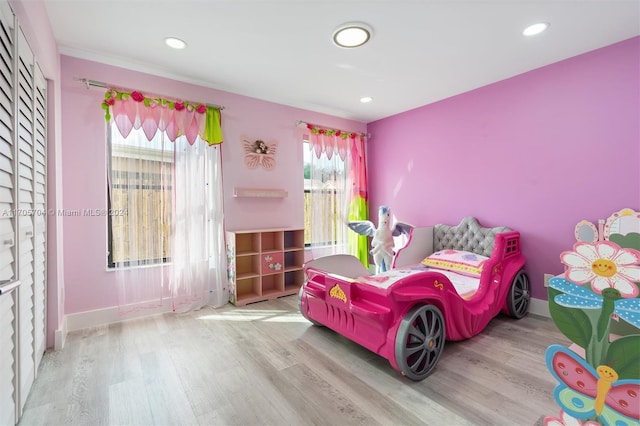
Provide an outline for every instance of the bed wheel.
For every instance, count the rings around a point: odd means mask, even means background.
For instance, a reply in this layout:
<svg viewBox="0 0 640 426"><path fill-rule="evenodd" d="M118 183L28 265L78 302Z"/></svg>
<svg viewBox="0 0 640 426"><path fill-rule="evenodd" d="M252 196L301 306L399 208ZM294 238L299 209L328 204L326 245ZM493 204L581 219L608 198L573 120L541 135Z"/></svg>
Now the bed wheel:
<svg viewBox="0 0 640 426"><path fill-rule="evenodd" d="M323 325L313 320L308 317L307 316L302 307L302 297L306 297L304 294L304 286L303 284L300 288L298 295L299 296L298 305L300 312L304 318L310 322L314 325L319 326L323 326Z"/></svg>
<svg viewBox="0 0 640 426"><path fill-rule="evenodd" d="M396 337L395 348L395 360L402 374L412 380L419 381L430 375L437 364L445 343L445 325L443 317L439 309L432 305L419 305L412 308L401 321Z"/></svg>
<svg viewBox="0 0 640 426"><path fill-rule="evenodd" d="M527 314L530 300L530 281L528 275L522 270L520 270L513 279L507 298L507 307L510 316L517 319L523 318Z"/></svg>

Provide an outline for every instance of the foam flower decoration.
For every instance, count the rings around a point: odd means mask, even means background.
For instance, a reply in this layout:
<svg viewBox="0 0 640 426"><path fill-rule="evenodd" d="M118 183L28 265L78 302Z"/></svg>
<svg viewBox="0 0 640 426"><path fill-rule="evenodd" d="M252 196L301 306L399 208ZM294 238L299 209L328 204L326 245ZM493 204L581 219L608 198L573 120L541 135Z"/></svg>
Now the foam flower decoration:
<svg viewBox="0 0 640 426"><path fill-rule="evenodd" d="M600 426L600 423L590 420L583 423L582 421L573 417L561 410L560 413L560 418L550 416L544 417L544 426Z"/></svg>
<svg viewBox="0 0 640 426"><path fill-rule="evenodd" d="M144 95L141 93L137 91L133 91L132 93L131 91L131 99L132 99L137 102L143 102L145 99Z"/></svg>
<svg viewBox="0 0 640 426"><path fill-rule="evenodd" d="M582 285L590 282L592 290L600 295L605 288L613 288L619 291L622 298L634 298L638 296L639 290L636 282L640 282L640 251L629 248L622 248L616 244L609 241L601 241L594 244L586 243L576 243L573 250L561 253L561 261L569 268L565 273L566 278L574 283Z"/></svg>
<svg viewBox="0 0 640 426"><path fill-rule="evenodd" d="M307 129L309 129L312 134L319 135L323 135L339 137L345 140L348 138L354 139L358 136L364 136L363 134L359 134L355 132L347 132L337 129L332 129L319 127L312 124L307 124Z"/></svg>

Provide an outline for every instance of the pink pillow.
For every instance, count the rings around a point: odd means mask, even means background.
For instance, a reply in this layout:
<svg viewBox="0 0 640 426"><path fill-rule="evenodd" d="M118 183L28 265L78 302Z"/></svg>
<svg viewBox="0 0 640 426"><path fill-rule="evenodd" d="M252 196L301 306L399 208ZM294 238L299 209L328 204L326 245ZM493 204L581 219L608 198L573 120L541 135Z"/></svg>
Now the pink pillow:
<svg viewBox="0 0 640 426"><path fill-rule="evenodd" d="M441 250L425 258L421 264L432 268L446 270L473 277L480 277L483 267L484 262L490 258L470 252L457 250Z"/></svg>

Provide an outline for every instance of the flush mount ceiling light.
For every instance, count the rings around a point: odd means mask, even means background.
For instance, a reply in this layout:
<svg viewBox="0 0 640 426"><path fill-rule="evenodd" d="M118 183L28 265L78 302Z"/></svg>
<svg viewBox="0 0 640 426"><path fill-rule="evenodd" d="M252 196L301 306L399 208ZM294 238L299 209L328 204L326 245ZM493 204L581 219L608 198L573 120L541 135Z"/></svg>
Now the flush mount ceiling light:
<svg viewBox="0 0 640 426"><path fill-rule="evenodd" d="M362 97L360 100L361 103L368 103L372 101L373 99L374 98L368 96L366 97Z"/></svg>
<svg viewBox="0 0 640 426"><path fill-rule="evenodd" d="M550 24L542 22L543 23L538 23L531 25L524 29L523 34L523 35L527 36L531 36L539 34L543 32L547 29L549 28Z"/></svg>
<svg viewBox="0 0 640 426"><path fill-rule="evenodd" d="M368 42L372 34L372 30L368 25L361 23L346 23L336 29L333 34L333 41L337 46L345 48L353 48L361 46Z"/></svg>
<svg viewBox="0 0 640 426"><path fill-rule="evenodd" d="M182 49L186 48L186 42L180 39L173 37L169 37L165 38L165 44L170 47L176 49Z"/></svg>

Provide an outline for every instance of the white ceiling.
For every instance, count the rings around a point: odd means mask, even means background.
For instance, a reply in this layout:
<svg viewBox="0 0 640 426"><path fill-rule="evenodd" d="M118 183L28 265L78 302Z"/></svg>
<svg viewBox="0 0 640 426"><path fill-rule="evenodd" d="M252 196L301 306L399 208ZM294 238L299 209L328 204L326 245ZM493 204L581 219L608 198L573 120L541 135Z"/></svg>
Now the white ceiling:
<svg viewBox="0 0 640 426"><path fill-rule="evenodd" d="M424 105L610 44L640 35L640 0L467 0L430 1L426 0L199 0L45 0L52 27L61 53L146 72L225 91L364 122L369 122ZM332 44L331 35L341 23L363 21L373 28L374 34L368 45L355 49L341 49ZM550 22L550 29L536 37L524 38L521 31L528 25L541 21ZM179 37L188 43L187 50L170 50L162 41L167 36ZM361 105L359 98L373 96L373 102Z"/></svg>

